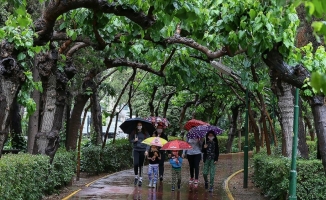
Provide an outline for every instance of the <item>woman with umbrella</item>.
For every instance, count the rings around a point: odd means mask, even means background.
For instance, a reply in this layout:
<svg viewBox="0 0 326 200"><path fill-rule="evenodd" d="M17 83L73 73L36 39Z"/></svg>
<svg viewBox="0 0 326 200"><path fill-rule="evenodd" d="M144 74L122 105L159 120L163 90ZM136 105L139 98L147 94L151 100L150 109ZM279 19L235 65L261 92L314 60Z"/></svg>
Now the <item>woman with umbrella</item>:
<svg viewBox="0 0 326 200"><path fill-rule="evenodd" d="M161 159L159 161L159 175L160 181L163 181L164 167L165 157L166 151L164 150L160 150L160 148L159 147L159 152L161 156ZM168 141L168 139L167 135L163 132L163 124L161 124L159 123L156 128L156 131L154 131L153 136L154 137L159 137ZM149 148L148 146L145 152L145 156L149 155L148 154Z"/></svg>
<svg viewBox="0 0 326 200"><path fill-rule="evenodd" d="M142 141L146 139L148 137L148 133L144 127L143 126L142 122L138 121L137 126L134 131L131 132L131 134L129 134L129 139L130 141L133 145L133 149L134 169L134 173L135 175L134 184L140 186L142 185L142 169L145 157L145 153L147 146L147 145L142 143ZM139 177L138 174L138 169L139 171Z"/></svg>

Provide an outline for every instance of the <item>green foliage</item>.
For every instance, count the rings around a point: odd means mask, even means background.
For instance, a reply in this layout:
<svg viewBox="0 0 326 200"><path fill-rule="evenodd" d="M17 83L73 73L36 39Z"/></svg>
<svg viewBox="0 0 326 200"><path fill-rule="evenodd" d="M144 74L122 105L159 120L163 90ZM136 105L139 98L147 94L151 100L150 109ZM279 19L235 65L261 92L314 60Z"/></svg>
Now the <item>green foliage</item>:
<svg viewBox="0 0 326 200"><path fill-rule="evenodd" d="M284 157L274 156L267 156L266 152L262 151L262 152L254 155L254 166L255 170L254 175L254 180L255 184L263 190L263 191L271 200L276 199L286 199L288 191L289 183L290 159ZM306 200L313 199L324 199L326 192L326 185L324 184L326 180L322 164L319 160L297 160L297 195L298 199Z"/></svg>
<svg viewBox="0 0 326 200"><path fill-rule="evenodd" d="M0 159L0 195L2 199L39 199L46 193L50 193L62 186L70 181L74 173L75 166L74 153L69 152L58 151L51 166L49 162L49 157L40 155L22 154L15 155L11 154L5 155Z"/></svg>
<svg viewBox="0 0 326 200"><path fill-rule="evenodd" d="M103 172L113 172L118 171L132 167L132 147L128 139L117 139L115 143L110 143L102 150L100 146L95 146L91 145L82 149L81 166L81 170L90 173L95 173L97 174ZM102 153L102 158L100 158Z"/></svg>

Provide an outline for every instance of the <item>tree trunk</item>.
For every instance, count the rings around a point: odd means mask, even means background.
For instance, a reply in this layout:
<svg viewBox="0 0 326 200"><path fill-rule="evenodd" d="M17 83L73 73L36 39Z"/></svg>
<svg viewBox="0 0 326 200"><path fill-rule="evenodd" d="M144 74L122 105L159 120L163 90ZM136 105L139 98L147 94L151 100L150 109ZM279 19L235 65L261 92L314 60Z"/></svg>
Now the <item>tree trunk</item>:
<svg viewBox="0 0 326 200"><path fill-rule="evenodd" d="M17 98L15 98L15 99L12 106L11 115L11 129L12 147L14 149L18 149L23 150L24 146L24 141L22 135L21 117L20 112L20 106L17 101Z"/></svg>
<svg viewBox="0 0 326 200"><path fill-rule="evenodd" d="M12 54L14 49L13 45L8 43L4 40L2 40L0 46L0 108L1 112L0 113L0 156L1 158L3 148L8 136L11 116L10 117L13 102L17 95L20 89L22 84L25 80L25 76L21 67L17 63L15 59Z"/></svg>
<svg viewBox="0 0 326 200"><path fill-rule="evenodd" d="M68 133L66 136L66 149L69 150L76 150L77 147L78 131L81 124L81 115L86 104L90 96L85 94L78 94L75 98L74 105L71 114L70 121L69 119Z"/></svg>
<svg viewBox="0 0 326 200"><path fill-rule="evenodd" d="M190 107L193 103L194 105L197 101L199 97L197 94L195 97L195 100L194 101L186 102L182 109L180 113L179 122L179 130L182 131L183 129L183 121L185 117L186 112L189 106ZM182 137L184 136L183 134Z"/></svg>
<svg viewBox="0 0 326 200"><path fill-rule="evenodd" d="M40 105L41 101L40 100L41 96L40 91L34 89L32 93L32 99L35 101L36 105L36 109L34 113L29 117L28 128L28 135L27 148L27 152L31 154L33 153L33 149L36 135L39 129L39 125L40 109ZM40 81L39 71L37 66L37 64L38 66L36 57L34 60L33 75L33 81L36 82Z"/></svg>
<svg viewBox="0 0 326 200"><path fill-rule="evenodd" d="M251 106L249 106L249 116L250 124L254 132L254 136L255 142L256 151L257 153L260 152L260 143L259 132L259 128L254 117L254 115L251 109Z"/></svg>
<svg viewBox="0 0 326 200"><path fill-rule="evenodd" d="M91 96L92 106L91 108L92 124L93 125L96 136L96 145L98 145L102 144L102 132L103 134L102 127L102 117L101 108L98 96L98 92L96 87Z"/></svg>
<svg viewBox="0 0 326 200"><path fill-rule="evenodd" d="M294 101L293 90L293 86L287 83L281 81L281 85L277 88L276 96L277 94L278 100L278 105L280 112L280 122L282 129L282 152L283 156L287 157L291 157L292 153L292 139L293 131L294 109Z"/></svg>
<svg viewBox="0 0 326 200"><path fill-rule="evenodd" d="M167 112L169 106L169 102L171 98L172 98L175 93L176 92L173 92L168 95L164 104L163 113L162 117L165 118L166 118Z"/></svg>
<svg viewBox="0 0 326 200"><path fill-rule="evenodd" d="M156 92L157 92L158 88L157 86L154 86L153 89L149 103L148 102L150 114L152 116L154 116L155 112L154 114L154 109L155 109L153 104Z"/></svg>
<svg viewBox="0 0 326 200"><path fill-rule="evenodd" d="M308 147L306 141L306 135L304 129L303 117L302 110L303 105L302 102L301 97L299 97L299 116L298 139L298 153L299 151L302 158L308 159L309 157L309 152Z"/></svg>
<svg viewBox="0 0 326 200"><path fill-rule="evenodd" d="M312 126L310 119L306 116L304 116L305 125L308 127L309 134L311 138L311 141L314 141L315 139L315 135L314 128Z"/></svg>
<svg viewBox="0 0 326 200"><path fill-rule="evenodd" d="M58 70L57 67L58 52L53 48L46 54L44 54L38 58L42 60L39 64L39 70L43 86L45 90L43 98L43 112L40 129L35 138L34 153L38 153L43 154L50 156L52 162L57 149L58 149L60 140L60 131L62 127L64 115L64 110L66 102L67 93L67 89L66 87L68 82L75 74L77 72L75 67L70 60L66 60L66 65L63 71Z"/></svg>
<svg viewBox="0 0 326 200"><path fill-rule="evenodd" d="M232 145L234 138L236 134L237 128L237 120L239 112L239 109L241 105L237 105L231 108L232 114L232 119L230 125L231 125L230 130L228 136L228 140L226 146L226 153L230 153L232 149ZM239 139L241 139L240 137Z"/></svg>
<svg viewBox="0 0 326 200"><path fill-rule="evenodd" d="M325 97L323 96L316 96L312 98L311 97L310 104L312 109L312 113L313 113L316 131L318 141L319 151L324 168L325 174L326 172L326 124L326 112Z"/></svg>

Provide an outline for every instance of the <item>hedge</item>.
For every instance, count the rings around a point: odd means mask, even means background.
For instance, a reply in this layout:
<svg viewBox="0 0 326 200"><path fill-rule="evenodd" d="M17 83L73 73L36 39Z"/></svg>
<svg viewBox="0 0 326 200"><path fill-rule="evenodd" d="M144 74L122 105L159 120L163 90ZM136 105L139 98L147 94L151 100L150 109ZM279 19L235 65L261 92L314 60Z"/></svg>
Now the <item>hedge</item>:
<svg viewBox="0 0 326 200"><path fill-rule="evenodd" d="M132 154L132 147L128 139L118 139L114 144L110 143L103 149L99 146L90 146L82 148L81 161L81 170L88 173L92 174L96 173L97 174L103 172L114 172L129 168L133 165Z"/></svg>
<svg viewBox="0 0 326 200"><path fill-rule="evenodd" d="M254 179L255 185L261 188L262 190L271 200L276 199L282 200L287 198L289 186L289 176L291 160L288 158L276 156L267 156L265 152L260 152L262 153L255 154L253 159L254 161ZM322 164L320 160L307 160L299 159L297 162L297 198L304 200L310 200L325 199L326 193L326 178Z"/></svg>
<svg viewBox="0 0 326 200"><path fill-rule="evenodd" d="M39 199L46 194L49 194L53 192L57 189L71 181L74 174L75 165L74 158L74 154L70 152L62 152L57 152L52 165L49 164L49 156L25 154L8 154L3 156L0 160L0 193L1 199L15 200L24 199Z"/></svg>

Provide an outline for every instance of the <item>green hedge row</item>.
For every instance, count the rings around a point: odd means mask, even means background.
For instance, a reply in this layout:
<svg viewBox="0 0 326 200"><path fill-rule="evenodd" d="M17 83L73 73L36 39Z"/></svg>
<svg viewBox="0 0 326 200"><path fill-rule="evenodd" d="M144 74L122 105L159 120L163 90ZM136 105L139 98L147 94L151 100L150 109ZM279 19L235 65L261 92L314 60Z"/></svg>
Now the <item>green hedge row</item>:
<svg viewBox="0 0 326 200"><path fill-rule="evenodd" d="M217 136L217 138L219 142L219 147L220 153L226 153L226 145L228 140L228 136L223 135L221 136ZM239 152L238 145L239 137L235 137L232 144L231 152L234 153ZM249 135L248 142L248 146L249 150L253 150L254 146L255 148L255 143L253 135ZM245 137L241 137L241 150L239 151L243 151L243 149L245 141Z"/></svg>
<svg viewBox="0 0 326 200"><path fill-rule="evenodd" d="M262 190L271 200L276 199L280 200L287 199L289 186L289 176L291 160L288 158L276 156L267 156L265 152L262 152L254 155L254 180L255 184L262 189ZM297 162L297 198L303 200L312 200L325 199L326 195L326 176L325 176L322 164L320 160L303 160L299 159Z"/></svg>
<svg viewBox="0 0 326 200"><path fill-rule="evenodd" d="M132 147L130 143L127 139L118 139L114 144L110 143L103 149L99 146L90 146L82 148L81 157L81 170L91 174L95 173L97 174L103 172L114 172L129 168L133 165L132 154Z"/></svg>
<svg viewBox="0 0 326 200"><path fill-rule="evenodd" d="M16 200L23 199L21 200L30 199L39 199L46 194L50 194L62 186L70 182L74 174L75 168L75 161L73 153L69 152L60 151L56 155L51 166L49 162L49 157L40 155L22 154L15 155L11 154L5 155L0 159L0 195L1 199Z"/></svg>

